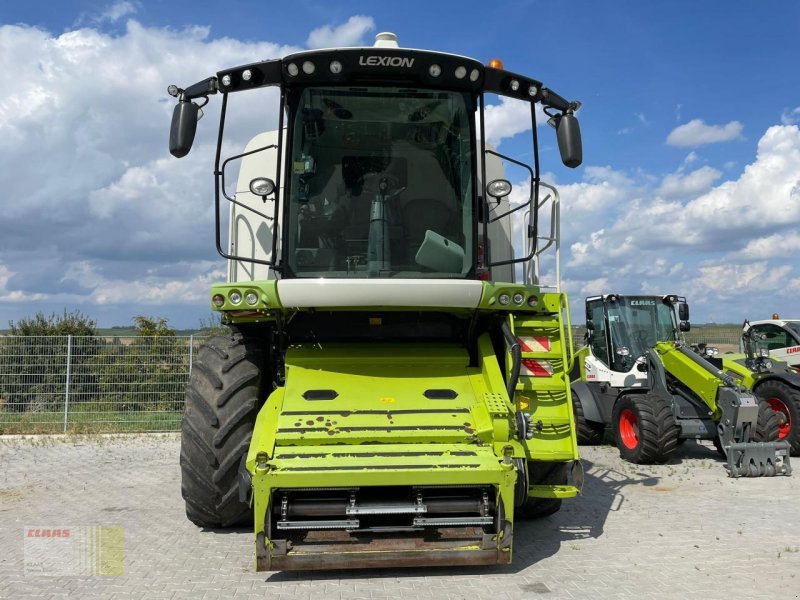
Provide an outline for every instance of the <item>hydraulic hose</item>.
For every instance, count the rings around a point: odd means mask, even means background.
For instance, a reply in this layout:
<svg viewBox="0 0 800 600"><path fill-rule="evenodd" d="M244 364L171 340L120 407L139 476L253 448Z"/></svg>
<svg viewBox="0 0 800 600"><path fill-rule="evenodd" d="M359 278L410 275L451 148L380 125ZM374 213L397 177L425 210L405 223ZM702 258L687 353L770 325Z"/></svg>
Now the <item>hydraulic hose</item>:
<svg viewBox="0 0 800 600"><path fill-rule="evenodd" d="M507 382L507 392L512 404L514 401L514 392L518 382L521 365L521 352L519 344L515 337L511 331L507 321L504 321L501 326L501 330L504 336L506 344L512 357L511 373Z"/></svg>

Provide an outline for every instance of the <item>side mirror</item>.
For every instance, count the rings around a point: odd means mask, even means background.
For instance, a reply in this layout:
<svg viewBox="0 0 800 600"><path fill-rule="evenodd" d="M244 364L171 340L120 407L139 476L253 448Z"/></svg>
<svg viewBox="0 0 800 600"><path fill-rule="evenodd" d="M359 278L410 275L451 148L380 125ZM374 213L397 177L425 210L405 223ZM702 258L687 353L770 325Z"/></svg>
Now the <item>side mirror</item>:
<svg viewBox="0 0 800 600"><path fill-rule="evenodd" d="M582 162L582 142L579 123L577 118L572 114L565 114L557 118L556 125L558 146L563 164L568 167L573 168L579 166Z"/></svg>
<svg viewBox="0 0 800 600"><path fill-rule="evenodd" d="M689 321L681 320L679 324L679 330L682 332L688 332L691 330L691 326Z"/></svg>
<svg viewBox="0 0 800 600"><path fill-rule="evenodd" d="M679 320L684 321L688 321L690 318L689 308L687 303L683 302L678 305L678 314Z"/></svg>
<svg viewBox="0 0 800 600"><path fill-rule="evenodd" d="M187 101L179 101L175 107L173 113L169 141L169 150L172 155L178 158L182 158L188 154L192 146L196 131L197 123L199 115L199 106L193 102Z"/></svg>
<svg viewBox="0 0 800 600"><path fill-rule="evenodd" d="M590 331L594 330L594 325L592 320L591 319L587 319L586 322L586 328L589 332Z"/></svg>

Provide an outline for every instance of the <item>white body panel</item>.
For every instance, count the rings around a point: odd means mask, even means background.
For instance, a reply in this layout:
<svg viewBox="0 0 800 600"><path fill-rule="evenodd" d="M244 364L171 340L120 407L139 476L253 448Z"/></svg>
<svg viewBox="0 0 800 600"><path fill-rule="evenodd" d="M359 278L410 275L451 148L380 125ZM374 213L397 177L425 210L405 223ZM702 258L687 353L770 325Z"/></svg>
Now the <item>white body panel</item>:
<svg viewBox="0 0 800 600"><path fill-rule="evenodd" d="M474 280L422 279L338 279L324 278L308 279L301 278L279 280L277 286L278 296L284 306L315 308L332 307L370 306L379 307L411 307L476 308L479 304L483 287L482 282Z"/></svg>
<svg viewBox="0 0 800 600"><path fill-rule="evenodd" d="M585 359L586 381L590 383L608 383L611 387L620 388L624 387L629 388L644 387L647 382L647 374L638 370L635 365L629 372L623 373L614 371L590 353Z"/></svg>
<svg viewBox="0 0 800 600"><path fill-rule="evenodd" d="M261 260L269 260L272 250L272 240L274 232L273 222L243 208L231 203L230 208L229 254ZM272 216L274 211L274 194L265 203L261 197L253 195L249 190L249 182L256 177L266 177L276 181L276 171L277 149L270 149L242 158L235 196L237 201L266 215ZM229 261L228 281L233 282L275 279L274 272L267 265L238 261ZM259 133L246 145L245 152L271 145L278 145L278 131ZM279 192L282 199L284 191L283 185ZM279 224L283 213L279 207ZM280 253L280 239L278 245L278 256Z"/></svg>
<svg viewBox="0 0 800 600"><path fill-rule="evenodd" d="M512 217L520 218L522 211L512 214L489 224L488 228L489 242L491 250L491 258L493 262L513 259ZM486 173L487 183L497 179L505 179L505 170L500 158L491 154L486 154ZM492 267L492 279L496 281L514 282L514 264ZM490 217L507 213L510 209L509 197L501 197L499 204L495 198L487 197ZM478 190L482 189L481 174L479 170L478 177ZM486 147L489 151L495 149L487 143Z"/></svg>

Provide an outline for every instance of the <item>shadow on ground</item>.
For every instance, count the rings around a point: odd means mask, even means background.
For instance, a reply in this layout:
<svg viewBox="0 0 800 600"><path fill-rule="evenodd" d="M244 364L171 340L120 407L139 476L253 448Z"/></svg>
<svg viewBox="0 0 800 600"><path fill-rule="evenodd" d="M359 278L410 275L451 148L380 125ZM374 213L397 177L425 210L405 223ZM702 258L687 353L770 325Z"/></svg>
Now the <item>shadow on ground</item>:
<svg viewBox="0 0 800 600"><path fill-rule="evenodd" d="M544 518L524 521L518 520L515 524L513 564L494 566L457 567L457 574L465 576L478 575L499 575L519 572L536 563L557 553L565 543L588 538L599 538L603 533L606 520L610 513L621 510L625 502L625 489L631 486L657 486L660 479L647 473L624 474L612 469L596 465L591 461L583 459L585 477L582 496L565 500L559 513ZM307 571L270 573L266 579L271 582L363 579L418 577L434 577L442 575L454 575L454 567L432 567L428 568L411 568Z"/></svg>

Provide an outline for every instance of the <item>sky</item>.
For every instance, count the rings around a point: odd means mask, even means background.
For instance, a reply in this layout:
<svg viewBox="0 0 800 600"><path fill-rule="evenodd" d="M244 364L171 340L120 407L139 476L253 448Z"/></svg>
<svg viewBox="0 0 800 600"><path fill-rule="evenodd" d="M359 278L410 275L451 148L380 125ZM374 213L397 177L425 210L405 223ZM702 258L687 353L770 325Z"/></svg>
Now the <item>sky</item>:
<svg viewBox="0 0 800 600"><path fill-rule="evenodd" d="M760 4L734 0L714 2L563 1L467 2L293 2L291 8L268 2L29 1L0 3L0 326L40 311L80 310L103 326L128 325L134 315L165 316L174 327L195 327L208 318L209 285L226 279L225 263L214 248L212 167L219 99L212 96L191 154L180 161L169 156L167 142L173 99L165 94L168 84L188 85L222 69L312 48L369 45L380 30L397 32L401 46L462 54L485 62L500 57L507 69L536 78L565 97L579 100L585 164L573 171L560 164L552 130L542 125L542 171L546 180L557 185L561 194L562 284L571 297L575 322L583 322L583 297L600 293L677 293L689 298L693 322L740 322L773 314L800 319L800 81L796 72L800 50L800 2L778 1ZM486 116L492 139L503 153L530 160L530 127L523 106L501 101ZM276 122L274 110L255 113L244 111L230 131L232 148ZM516 198L525 192L525 182L514 180Z"/></svg>

